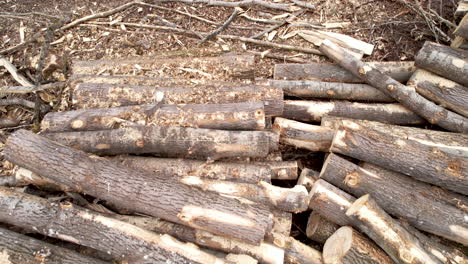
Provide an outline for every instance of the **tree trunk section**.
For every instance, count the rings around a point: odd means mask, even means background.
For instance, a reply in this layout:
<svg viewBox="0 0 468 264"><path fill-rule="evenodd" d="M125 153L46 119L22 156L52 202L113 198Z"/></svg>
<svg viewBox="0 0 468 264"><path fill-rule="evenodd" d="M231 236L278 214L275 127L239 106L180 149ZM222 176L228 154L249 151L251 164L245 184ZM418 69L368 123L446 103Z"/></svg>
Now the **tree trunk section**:
<svg viewBox="0 0 468 264"><path fill-rule="evenodd" d="M340 227L340 226L322 217L318 212L312 211L308 219L307 225L306 234L308 238L321 244L324 244L330 236L332 236Z"/></svg>
<svg viewBox="0 0 468 264"><path fill-rule="evenodd" d="M133 170L111 161L96 157L90 157L84 152L70 148L24 130L19 130L10 136L5 146L4 157L9 161L50 179L58 183L66 185L78 190L86 190L86 193L119 206L123 208L149 215L163 218L167 220L212 232L217 234L244 240L253 243L259 243L265 235L265 230L271 226L271 215L267 208L258 205L253 206L209 192L204 192L195 188L182 184L173 179L158 177L143 172L139 170Z"/></svg>
<svg viewBox="0 0 468 264"><path fill-rule="evenodd" d="M319 179L319 172L306 168L302 169L302 170L297 182L297 185L302 185L306 187L308 191L310 191L315 182Z"/></svg>
<svg viewBox="0 0 468 264"><path fill-rule="evenodd" d="M297 240L292 237L288 237L286 240L285 251L285 259L284 264L322 264L322 253L317 250Z"/></svg>
<svg viewBox="0 0 468 264"><path fill-rule="evenodd" d="M468 39L468 15L465 15L462 20L459 24L458 26L453 33L458 36L460 36L464 38L464 39Z"/></svg>

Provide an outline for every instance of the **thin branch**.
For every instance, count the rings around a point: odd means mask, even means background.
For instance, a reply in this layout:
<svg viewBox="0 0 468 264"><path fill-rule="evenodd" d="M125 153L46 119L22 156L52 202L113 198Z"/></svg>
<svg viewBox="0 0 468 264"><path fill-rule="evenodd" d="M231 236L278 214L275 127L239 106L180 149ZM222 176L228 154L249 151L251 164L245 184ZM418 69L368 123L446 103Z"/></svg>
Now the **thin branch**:
<svg viewBox="0 0 468 264"><path fill-rule="evenodd" d="M168 31L169 31L180 34L185 34L196 37L202 39L204 35L201 33L195 31L176 28L171 27L163 26L150 25L133 23L121 22L117 22L112 25L122 25L130 27L135 27L153 29ZM92 21L88 23L90 24L97 25L109 25L109 22L94 22Z"/></svg>
<svg viewBox="0 0 468 264"><path fill-rule="evenodd" d="M255 18L251 17L246 14L241 14L240 17L242 17L246 19L247 20L260 23L271 24L280 24L284 22L276 20L269 19L265 19Z"/></svg>
<svg viewBox="0 0 468 264"><path fill-rule="evenodd" d="M0 87L0 94L6 93L15 94L24 94L51 89L61 89L65 87L67 83L63 82L53 82L55 83L51 83L37 86L10 86Z"/></svg>
<svg viewBox="0 0 468 264"><path fill-rule="evenodd" d="M255 5L267 8L285 11L294 11L297 9L291 4L281 4L271 3L266 1L260 0L248 0L233 2L222 1L202 0L159 0L158 2L180 2L188 4L206 4L214 6L233 7L250 7Z"/></svg>
<svg viewBox="0 0 468 264"><path fill-rule="evenodd" d="M32 109L35 109L35 102L30 101L22 98L14 97L16 98L0 99L0 106L20 105L21 106ZM47 105L41 105L41 112L46 112L50 110L50 107Z"/></svg>
<svg viewBox="0 0 468 264"><path fill-rule="evenodd" d="M203 44L203 43L219 34L226 29L233 20L237 17L239 13L243 12L244 11L240 8L236 8L238 7L234 8L234 11L230 16L223 24L223 25L202 39L199 43L199 45Z"/></svg>
<svg viewBox="0 0 468 264"><path fill-rule="evenodd" d="M4 15L21 16L28 16L32 15L41 16L51 19L58 19L56 20L62 19L61 17L53 16L48 14L37 12L19 13L4 12L0 12L0 15Z"/></svg>
<svg viewBox="0 0 468 264"><path fill-rule="evenodd" d="M297 0L291 0L292 2L298 6L310 9L314 9L316 8L315 5L307 3L308 2L305 2Z"/></svg>
<svg viewBox="0 0 468 264"><path fill-rule="evenodd" d="M304 13L306 11L302 10L297 12L289 16L290 17L281 23L266 29L263 31L257 34L250 37L250 38L255 39L262 37L262 36L271 32L289 23L298 16Z"/></svg>
<svg viewBox="0 0 468 264"><path fill-rule="evenodd" d="M287 61L297 63L307 63L305 60L298 58L288 56L284 55L271 54L268 52L249 51L246 52L253 54L262 58L264 57L268 58L277 59L283 61Z"/></svg>
<svg viewBox="0 0 468 264"><path fill-rule="evenodd" d="M17 82L24 86L35 86L30 82L23 76L17 72L17 68L7 60L5 58L1 57L0 58L0 66L2 66L6 68L7 70Z"/></svg>

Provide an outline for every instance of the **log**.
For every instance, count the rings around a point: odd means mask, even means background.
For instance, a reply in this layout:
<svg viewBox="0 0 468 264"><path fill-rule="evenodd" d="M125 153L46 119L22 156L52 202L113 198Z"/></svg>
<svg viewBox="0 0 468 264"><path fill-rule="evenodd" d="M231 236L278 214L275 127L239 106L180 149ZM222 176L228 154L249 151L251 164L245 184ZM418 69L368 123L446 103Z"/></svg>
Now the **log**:
<svg viewBox="0 0 468 264"><path fill-rule="evenodd" d="M282 89L265 85L245 84L222 85L172 86L155 87L153 86L138 86L122 84L79 83L74 90L72 103L75 109L104 108L123 106L146 104L154 104L162 92L164 95L163 103L168 104L222 104L248 102L263 102L266 116L275 116L280 115L283 111L283 93Z"/></svg>
<svg viewBox="0 0 468 264"><path fill-rule="evenodd" d="M273 215L273 223L271 231L267 232L266 236L265 237L265 241L272 242L274 242L274 238L277 236L289 237L291 233L292 224L293 220L293 214L289 212L278 210L276 210L272 209L271 211Z"/></svg>
<svg viewBox="0 0 468 264"><path fill-rule="evenodd" d="M405 107L427 120L432 124L436 124L448 130L457 132L468 133L468 119L455 113L449 111L437 105L421 96L413 89L404 85L379 71L368 64L358 60L330 41L324 41L320 48L326 55L357 76L371 85L390 96L399 102Z"/></svg>
<svg viewBox="0 0 468 264"><path fill-rule="evenodd" d="M281 117L295 120L311 122L320 122L322 117L328 115L346 118L361 119L376 121L392 124L406 125L419 124L425 123L426 121L400 104L377 104L361 103L342 101L334 101L330 102L320 101L302 101L284 100L284 111Z"/></svg>
<svg viewBox="0 0 468 264"><path fill-rule="evenodd" d="M59 191L66 192L73 191L73 188L62 184L57 183L47 178L41 176L29 170L19 167L13 168L13 181L5 186L17 187L24 186L31 184L41 189L53 191Z"/></svg>
<svg viewBox="0 0 468 264"><path fill-rule="evenodd" d="M88 263L91 264L103 264L108 262L100 260L80 254L78 252L68 249L53 245L49 243L36 239L14 232L4 228L0 227L0 262L6 264L20 264L39 263L62 264Z"/></svg>
<svg viewBox="0 0 468 264"><path fill-rule="evenodd" d="M300 148L306 149L312 151L319 151L328 152L332 138L333 138L335 131L330 129L319 126L311 125L279 117L276 117L273 126L273 130L280 135L280 143L293 146Z"/></svg>
<svg viewBox="0 0 468 264"><path fill-rule="evenodd" d="M413 179L405 175L384 169L375 165L366 163L365 169L334 154L330 154L327 158L319 177L333 184L343 190L358 197L369 193L375 200L385 211L394 216L406 219L410 224L419 229L463 244L468 246L468 229L465 223L465 218L468 212L468 198L462 195L458 195L419 181ZM453 203L459 203L459 208ZM433 213L435 210L437 214Z"/></svg>
<svg viewBox="0 0 468 264"><path fill-rule="evenodd" d="M322 253L317 250L297 240L292 237L288 237L286 240L285 249L285 257L284 264L323 264L322 257Z"/></svg>
<svg viewBox="0 0 468 264"><path fill-rule="evenodd" d="M195 245L183 243L168 235L158 235L124 222L116 220L88 210L83 209L68 202L57 204L35 196L9 190L5 188L0 188L0 206L2 213L0 217L1 222L14 225L29 230L33 230L44 235L60 239L106 252L113 256L118 261L126 261L134 263L161 263L166 262L211 263L225 262L213 256L200 251Z"/></svg>
<svg viewBox="0 0 468 264"><path fill-rule="evenodd" d="M364 83L360 78L356 77L350 72L336 64L312 63L310 64L276 64L274 70L274 79L279 80L307 80L331 82L346 83ZM393 78L403 83L407 81L416 69L413 62L374 62L370 64L385 73L389 75Z"/></svg>
<svg viewBox="0 0 468 264"><path fill-rule="evenodd" d="M299 162L297 161L255 161L251 164L266 166L270 167L272 174L271 179L278 180L296 180L298 177L298 172Z"/></svg>
<svg viewBox="0 0 468 264"><path fill-rule="evenodd" d="M331 237L340 227L340 226L330 221L323 217L317 212L313 211L310 215L307 223L306 234L308 238L321 244L324 244L330 236Z"/></svg>
<svg viewBox="0 0 468 264"><path fill-rule="evenodd" d="M391 264L394 262L373 242L349 226L345 226L338 229L325 243L323 249L323 259L325 264L342 263L361 263L384 264Z"/></svg>
<svg viewBox="0 0 468 264"><path fill-rule="evenodd" d="M458 36L460 36L464 38L464 39L468 39L468 15L465 14L465 15L462 20L457 27L453 33Z"/></svg>
<svg viewBox="0 0 468 264"><path fill-rule="evenodd" d="M395 100L373 87L366 84L352 83L328 82L301 80L270 80L270 85L274 87L279 87L283 89L285 95L309 99L317 98L321 99L342 100L377 102L394 102Z"/></svg>
<svg viewBox="0 0 468 264"><path fill-rule="evenodd" d="M460 1L454 15L457 16L464 16L468 11L468 1L464 0Z"/></svg>
<svg viewBox="0 0 468 264"><path fill-rule="evenodd" d="M297 185L302 185L306 187L308 191L310 191L313 185L319 178L319 172L316 171L311 169L306 168L302 169L302 170L297 182Z"/></svg>
<svg viewBox="0 0 468 264"><path fill-rule="evenodd" d="M365 195L356 200L347 211L346 215L353 218L359 229L367 235L387 253L395 263L409 263L413 264L420 263L441 263L439 260L429 253L422 247L421 243L394 219L385 212L369 195Z"/></svg>
<svg viewBox="0 0 468 264"><path fill-rule="evenodd" d="M278 148L279 136L271 132L257 131L232 131L177 127L160 127L154 126L150 127L140 126L130 127L111 130L66 132L49 133L43 134L50 139L83 151L101 155L136 154L142 154L147 153L156 154L163 157L215 159L227 157L265 157L269 152Z"/></svg>
<svg viewBox="0 0 468 264"><path fill-rule="evenodd" d="M415 88L418 93L430 100L442 106L460 114L468 118L468 88L457 83L444 78L421 69L418 69L412 76L408 84L410 86Z"/></svg>
<svg viewBox="0 0 468 264"><path fill-rule="evenodd" d="M444 145L443 141L438 144L393 136L389 133L384 133L355 124L351 127L337 131L331 145L330 151L336 153L340 153L360 160L369 162L391 170L411 176L415 179L433 184L457 192L468 195L468 158L455 155L445 151L437 145Z"/></svg>
<svg viewBox="0 0 468 264"><path fill-rule="evenodd" d="M61 112L51 112L46 114L41 124L42 130L46 132L87 131L106 130L139 125L152 126L172 126L202 128L230 130L261 130L265 128L265 118L263 102L249 102L245 103L223 104L212 104L164 105L140 105L110 108L87 109Z"/></svg>
<svg viewBox="0 0 468 264"><path fill-rule="evenodd" d="M204 192L195 188L179 183L173 179L161 178L143 172L139 170L133 170L108 160L89 156L84 152L70 148L24 130L18 130L10 136L3 151L5 159L11 162L57 182L79 190L86 190L86 193L129 210L152 216L160 217L166 220L212 232L217 234L240 239L254 243L259 243L265 235L265 231L271 224L271 215L267 209L259 205L253 206L209 192Z"/></svg>

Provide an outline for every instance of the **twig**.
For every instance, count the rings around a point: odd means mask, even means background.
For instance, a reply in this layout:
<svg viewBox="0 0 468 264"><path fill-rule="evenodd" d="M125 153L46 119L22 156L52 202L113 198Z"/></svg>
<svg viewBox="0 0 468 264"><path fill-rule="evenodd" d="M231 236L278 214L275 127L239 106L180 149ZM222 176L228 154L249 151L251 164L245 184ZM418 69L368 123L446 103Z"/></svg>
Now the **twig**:
<svg viewBox="0 0 468 264"><path fill-rule="evenodd" d="M65 87L67 83L63 82L53 82L55 83L51 83L37 86L10 86L0 87L0 94L4 93L17 94L25 94L33 92L41 91L49 89L61 89Z"/></svg>
<svg viewBox="0 0 468 264"><path fill-rule="evenodd" d="M438 14L435 10L431 9L428 10L437 18L442 22L446 24L447 26L453 30L454 29L457 27L455 24L449 21Z"/></svg>
<svg viewBox="0 0 468 264"><path fill-rule="evenodd" d="M240 8L236 7L235 9L234 7L234 11L230 16L223 24L223 25L202 39L199 43L199 45L203 44L203 43L219 34L228 27L231 22L236 18L239 13L243 12L244 11Z"/></svg>
<svg viewBox="0 0 468 264"><path fill-rule="evenodd" d="M2 66L6 68L7 70L17 82L24 86L32 86L34 85L30 82L23 76L17 72L17 68L7 60L5 58L1 57L0 58L0 66Z"/></svg>
<svg viewBox="0 0 468 264"><path fill-rule="evenodd" d="M196 4L200 3L214 6L233 7L249 7L257 5L263 7L267 8L280 10L285 11L295 11L295 10L292 4L281 4L271 3L266 1L260 0L248 0L233 2L222 1L202 0L160 0L156 2L180 2L190 4Z"/></svg>
<svg viewBox="0 0 468 264"><path fill-rule="evenodd" d="M304 13L306 11L301 10L291 15L290 16L287 20L282 22L283 23L278 24L266 29L263 31L257 34L250 37L250 38L255 39L259 38L264 35L269 33L289 23L295 18L300 15Z"/></svg>
<svg viewBox="0 0 468 264"><path fill-rule="evenodd" d="M310 9L314 9L316 8L315 5L307 3L308 2L304 2L297 0L291 0L292 2L298 6Z"/></svg>
<svg viewBox="0 0 468 264"><path fill-rule="evenodd" d="M263 58L264 57L275 59L297 63L308 63L304 60L299 58L289 57L285 55L270 54L269 52L248 51L248 53L255 54L253 55L259 56Z"/></svg>
<svg viewBox="0 0 468 264"><path fill-rule="evenodd" d="M15 119L4 118L0 118L0 128L14 127L18 125L19 125L20 121Z"/></svg>
<svg viewBox="0 0 468 264"><path fill-rule="evenodd" d="M51 19L63 19L60 17L58 17L43 13L37 12L19 13L4 12L0 12L0 15L4 15L21 16L28 16L33 15L42 16Z"/></svg>
<svg viewBox="0 0 468 264"><path fill-rule="evenodd" d="M195 31L177 28L162 26L150 25L144 24L130 23L122 22L118 22L113 24L114 25L122 25L131 27L135 27L153 29L163 30L167 31L171 31L175 33L191 35L192 36L197 37L201 39L203 38L203 34L200 33ZM98 25L109 25L109 23L107 22L97 22L91 21L93 22L89 22L89 24Z"/></svg>
<svg viewBox="0 0 468 264"><path fill-rule="evenodd" d="M242 17L250 21L262 23L269 24L282 24L283 22L281 21L269 19L265 19L255 18L251 17L246 14L241 14L240 17Z"/></svg>
<svg viewBox="0 0 468 264"><path fill-rule="evenodd" d="M16 98L0 99L0 106L20 105L21 106L32 109L34 109L36 104L34 102L21 98L20 98L14 97ZM41 112L46 112L50 110L50 107L46 105L41 105Z"/></svg>

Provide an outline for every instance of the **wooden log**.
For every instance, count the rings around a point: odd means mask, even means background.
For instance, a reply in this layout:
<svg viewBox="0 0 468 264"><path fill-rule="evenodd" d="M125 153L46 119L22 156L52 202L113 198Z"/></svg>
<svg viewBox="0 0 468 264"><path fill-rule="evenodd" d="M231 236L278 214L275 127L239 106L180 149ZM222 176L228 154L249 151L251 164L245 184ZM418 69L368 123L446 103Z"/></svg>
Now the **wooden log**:
<svg viewBox="0 0 468 264"><path fill-rule="evenodd" d="M265 128L265 118L263 102L248 102L246 103L222 104L212 104L164 105L139 105L122 107L110 108L87 109L61 112L51 112L46 114L41 124L42 130L46 132L83 131L105 130L125 127L142 125L149 126L171 126L218 129L229 130L261 130Z"/></svg>
<svg viewBox="0 0 468 264"><path fill-rule="evenodd" d="M183 243L168 235L158 235L124 222L113 219L75 206L68 202L57 204L35 196L9 190L5 188L0 188L0 207L3 212L0 216L0 222L15 225L28 230L33 230L44 235L65 240L77 244L107 252L117 260L137 263L159 263L167 261L172 262L214 263L225 262L213 256L200 251L195 245ZM12 203L16 204L13 208Z"/></svg>
<svg viewBox="0 0 468 264"><path fill-rule="evenodd" d="M312 63L310 64L276 64L274 70L274 79L281 80L309 80L330 82L349 83L364 83L361 79L355 76L350 72L336 64ZM415 70L414 62L374 62L370 64L384 73L389 75L393 78L403 83L407 81Z"/></svg>
<svg viewBox="0 0 468 264"><path fill-rule="evenodd" d="M405 175L387 170L372 164L368 164L363 168L334 154L330 154L327 158L319 177L333 184L341 189L358 197L369 193L383 209L391 215L405 219L412 225L421 230L441 236L453 241L468 245L468 229L465 223L465 218L468 212L468 204L464 203L468 200L464 195L458 195L413 179ZM454 205L454 201L458 201L460 208L458 208ZM437 210L437 214L432 213Z"/></svg>
<svg viewBox="0 0 468 264"><path fill-rule="evenodd" d="M308 191L310 191L313 185L319 178L319 172L316 171L311 169L306 168L302 169L302 170L297 182L297 185L302 185L306 187Z"/></svg>
<svg viewBox="0 0 468 264"><path fill-rule="evenodd" d="M466 63L466 59L468 59L468 52L460 49L455 49L439 44L427 41L419 51L415 59L417 67L430 71L451 80L464 86L468 86L468 63Z"/></svg>
<svg viewBox="0 0 468 264"><path fill-rule="evenodd" d="M271 210L271 211L273 215L273 223L271 231L267 232L266 236L265 237L265 241L273 242L276 235L277 236L290 237L292 225L293 223L293 214L289 212L278 210L273 210L275 209Z"/></svg>
<svg viewBox="0 0 468 264"><path fill-rule="evenodd" d="M147 86L138 86L122 84L107 84L85 83L78 83L73 92L73 99L72 104L76 109L103 108L155 103L160 93L164 93L164 98L163 102L166 104L222 104L248 102L263 102L266 116L274 116L281 115L283 108L283 93L282 89L265 85L246 84L222 85L174 86L165 86L161 87Z"/></svg>
<svg viewBox="0 0 468 264"><path fill-rule="evenodd" d="M468 39L468 16L466 13L465 15L457 27L454 31L453 33L458 36L460 36L464 38L464 39Z"/></svg>
<svg viewBox="0 0 468 264"><path fill-rule="evenodd" d="M410 176L418 180L426 182L443 187L447 189L467 195L468 193L468 158L454 155L437 146L445 143L433 144L427 142L403 138L387 134L355 124L351 127L337 131L331 145L331 152L343 154L360 160L369 162Z"/></svg>
<svg viewBox="0 0 468 264"><path fill-rule="evenodd" d="M272 80L269 85L276 87L281 87L283 90L285 95L308 99L317 98L321 99L342 100L358 101L379 102L394 102L395 100L373 87L366 84L351 83L331 82L312 81L304 80Z"/></svg>
<svg viewBox="0 0 468 264"><path fill-rule="evenodd" d="M413 111L433 124L436 124L448 130L458 132L468 132L468 119L455 113L449 111L437 105L421 96L413 89L402 84L369 65L357 59L335 44L326 40L320 47L323 53L360 78L393 98L412 111Z"/></svg>
<svg viewBox="0 0 468 264"><path fill-rule="evenodd" d="M369 195L365 195L356 200L345 214L355 219L355 224L390 256L395 263L427 263L441 263L439 260L429 253L422 247L421 243L394 219L385 212Z"/></svg>
<svg viewBox="0 0 468 264"><path fill-rule="evenodd" d="M9 184L7 186L15 187L24 186L31 184L39 188L47 190L56 191L61 191L66 192L73 191L73 188L62 184L57 183L47 178L41 176L29 170L20 167L16 167L13 171L13 181Z"/></svg>
<svg viewBox="0 0 468 264"><path fill-rule="evenodd" d="M280 143L310 150L311 151L319 151L328 152L330 147L331 139L333 138L335 131L330 129L319 126L311 125L279 117L276 117L273 126L273 131L277 132L280 136Z"/></svg>
<svg viewBox="0 0 468 264"><path fill-rule="evenodd" d="M80 254L78 252L68 249L53 245L49 243L36 239L14 232L4 228L0 227L0 262L6 264L20 264L39 263L62 264L88 263L91 264L103 264L108 262L104 261Z"/></svg>
<svg viewBox="0 0 468 264"><path fill-rule="evenodd" d="M267 209L259 205L253 206L209 192L204 192L195 188L179 183L173 179L159 178L138 170L133 170L108 160L90 157L84 152L70 148L24 130L19 130L12 134L7 141L4 151L4 157L9 161L59 183L81 190L85 190L89 194L117 205L123 208L175 222L226 236L245 240L254 243L259 243L265 235L265 231L271 224L271 215Z"/></svg>
<svg viewBox="0 0 468 264"><path fill-rule="evenodd" d="M444 78L421 69L418 69L412 76L407 85L414 87L418 93L430 100L442 106L460 114L468 118L468 88L457 83Z"/></svg>
<svg viewBox="0 0 468 264"><path fill-rule="evenodd" d="M292 237L287 237L285 245L285 257L284 264L323 264L322 257L322 253L317 250L297 240Z"/></svg>
<svg viewBox="0 0 468 264"><path fill-rule="evenodd" d="M285 100L284 105L284 111L281 117L295 120L311 122L320 122L322 117L328 115L346 118L361 119L376 121L392 124L408 125L415 124L422 124L426 122L425 120L406 108L399 104L378 104L362 103L342 101L334 101L330 102L322 101L301 101Z"/></svg>
<svg viewBox="0 0 468 264"><path fill-rule="evenodd" d="M271 169L272 173L271 179L278 180L296 180L298 177L298 172L299 162L295 160L296 161L255 161L251 163L258 165L267 166Z"/></svg>
<svg viewBox="0 0 468 264"><path fill-rule="evenodd" d="M389 264L393 263L389 256L373 242L349 226L345 226L338 229L325 243L323 249L323 260L325 264L340 263L360 263Z"/></svg>
<svg viewBox="0 0 468 264"><path fill-rule="evenodd" d="M458 4L458 6L456 10L454 15L457 16L464 16L468 11L468 1L464 0L461 0Z"/></svg>
<svg viewBox="0 0 468 264"><path fill-rule="evenodd" d="M151 153L166 157L189 158L206 158L217 159L227 157L265 157L269 152L278 148L279 136L271 132L257 131L232 131L177 127L159 127L155 126L149 127L141 126L131 127L111 130L91 131L65 132L49 133L43 134L48 138L66 145L88 152L102 155L135 154Z"/></svg>
<svg viewBox="0 0 468 264"><path fill-rule="evenodd" d="M331 237L340 227L340 226L328 220L315 211L313 211L310 215L307 223L306 234L308 238L319 243L324 244L330 236Z"/></svg>

